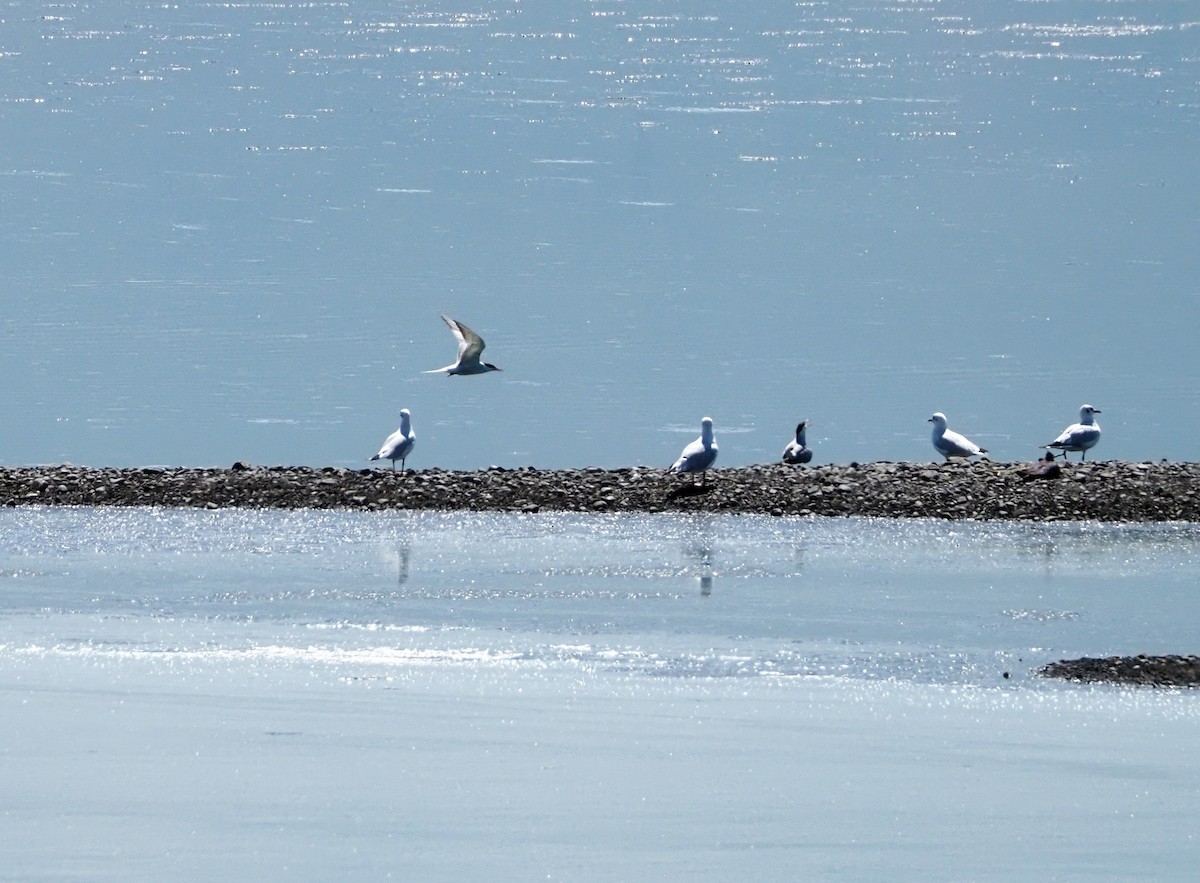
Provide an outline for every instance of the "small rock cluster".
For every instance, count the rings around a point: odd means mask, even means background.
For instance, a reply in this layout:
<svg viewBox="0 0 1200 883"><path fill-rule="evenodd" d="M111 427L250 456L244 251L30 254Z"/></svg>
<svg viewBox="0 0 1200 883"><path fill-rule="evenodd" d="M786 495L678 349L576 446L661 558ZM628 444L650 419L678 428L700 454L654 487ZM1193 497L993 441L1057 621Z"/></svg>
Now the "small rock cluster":
<svg viewBox="0 0 1200 883"><path fill-rule="evenodd" d="M1171 687L1200 687L1200 657L1171 655L1159 656L1138 655L1101 658L1086 657L1073 660L1063 660L1043 666L1038 672L1044 676L1082 682L1092 682Z"/></svg>
<svg viewBox="0 0 1200 883"><path fill-rule="evenodd" d="M234 465L230 468L91 468L68 465L0 468L0 505L47 505L287 508L393 510L652 512L712 512L793 515L913 517L978 520L1200 521L1200 464L1108 462L1062 464L1048 474L1025 464L983 462L934 464L882 462L800 468L778 464L722 469L708 473L705 484L652 467L556 470L491 468L479 471L360 469Z"/></svg>

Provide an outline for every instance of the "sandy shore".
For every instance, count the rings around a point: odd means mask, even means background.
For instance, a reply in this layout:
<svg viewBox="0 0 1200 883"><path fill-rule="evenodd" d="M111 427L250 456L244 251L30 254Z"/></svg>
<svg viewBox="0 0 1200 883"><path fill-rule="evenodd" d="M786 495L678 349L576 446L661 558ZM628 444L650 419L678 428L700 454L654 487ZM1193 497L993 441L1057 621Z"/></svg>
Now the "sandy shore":
<svg viewBox="0 0 1200 883"><path fill-rule="evenodd" d="M774 464L712 471L704 487L693 487L691 478L671 475L661 468L552 470L495 468L465 472L434 469L402 473L384 469L261 467L237 463L229 468L88 468L69 465L0 468L0 505L151 505L204 508L224 507L409 510L653 512L710 512L840 516L919 517L978 520L1007 519L1048 521L1083 520L1146 522L1200 520L1200 463L1136 463L1113 461L1061 464L1043 476L1024 463L872 463L798 468Z"/></svg>

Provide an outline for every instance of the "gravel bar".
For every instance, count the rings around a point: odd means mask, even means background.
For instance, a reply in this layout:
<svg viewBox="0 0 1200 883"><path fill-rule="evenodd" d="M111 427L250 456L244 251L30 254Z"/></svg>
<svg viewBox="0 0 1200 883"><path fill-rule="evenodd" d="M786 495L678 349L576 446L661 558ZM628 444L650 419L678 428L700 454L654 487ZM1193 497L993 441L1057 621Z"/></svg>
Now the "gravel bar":
<svg viewBox="0 0 1200 883"><path fill-rule="evenodd" d="M229 468L94 468L69 465L0 468L0 505L142 506L291 509L644 512L707 512L837 516L924 517L959 520L1098 521L1152 522L1200 520L1200 463L1071 462L1001 463L945 463L874 463L807 467L764 465L713 470L703 485L694 485L692 477L669 474L665 469L645 467L557 470L494 467L479 471L360 469L234 465Z"/></svg>
<svg viewBox="0 0 1200 883"><path fill-rule="evenodd" d="M1043 666L1038 672L1043 676L1087 683L1106 683L1168 687L1200 687L1200 657L1171 655L1159 656L1138 655L1101 658L1086 657L1073 660L1063 660Z"/></svg>

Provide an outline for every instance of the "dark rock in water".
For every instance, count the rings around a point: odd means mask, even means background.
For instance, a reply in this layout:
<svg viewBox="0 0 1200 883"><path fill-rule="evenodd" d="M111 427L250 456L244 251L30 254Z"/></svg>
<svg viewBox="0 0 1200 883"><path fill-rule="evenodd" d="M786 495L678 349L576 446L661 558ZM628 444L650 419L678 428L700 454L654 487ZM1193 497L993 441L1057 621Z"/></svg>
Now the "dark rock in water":
<svg viewBox="0 0 1200 883"><path fill-rule="evenodd" d="M1176 687L1200 687L1200 658L1194 655L1182 656L1175 655L1157 656L1138 655L1101 658L1086 657L1073 660L1063 660L1043 666L1038 672L1043 676L1083 682Z"/></svg>
<svg viewBox="0 0 1200 883"><path fill-rule="evenodd" d="M974 520L1200 521L1200 463L1044 463L1057 469L1063 481L1031 481L1028 464L976 463L859 463L795 469L783 463L713 470L705 483L693 486L661 468L542 470L527 467L458 472L435 469L400 471L369 469L252 466L240 461L228 469L118 469L69 466L0 467L0 506L69 505L356 509L637 512L717 512L791 516L923 517Z"/></svg>

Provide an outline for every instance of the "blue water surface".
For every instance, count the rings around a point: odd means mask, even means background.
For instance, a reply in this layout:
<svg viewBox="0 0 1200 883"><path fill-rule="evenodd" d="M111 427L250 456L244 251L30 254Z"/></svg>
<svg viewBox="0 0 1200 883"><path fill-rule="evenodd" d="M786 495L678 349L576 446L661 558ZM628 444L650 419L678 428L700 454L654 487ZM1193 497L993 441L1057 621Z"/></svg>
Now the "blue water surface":
<svg viewBox="0 0 1200 883"><path fill-rule="evenodd" d="M1200 72L1194 8L1174 2L818 3L569 2L165 4L9 2L0 31L0 256L6 271L0 369L9 380L0 464L71 462L95 465L362 464L410 408L418 436L412 467L667 465L708 414L715 418L723 466L775 460L797 419L809 418L817 462L932 458L925 420L935 409L1000 459L1031 459L1088 402L1102 409L1103 440L1092 456L1135 459L1196 458L1197 207L1200 203ZM437 314L454 315L481 333L501 374L451 379L419 373L448 363L454 346Z"/></svg>
<svg viewBox="0 0 1200 883"><path fill-rule="evenodd" d="M1040 665L1065 656L1194 651L1198 533L1193 525L974 523L805 518L20 508L0 511L0 756L6 801L0 820L8 873L15 879L498 879L987 879L1190 880L1199 856L1191 811L1198 785L1195 691L1070 684L1037 676Z"/></svg>
<svg viewBox="0 0 1200 883"><path fill-rule="evenodd" d="M451 660L462 652L538 666L578 665L597 674L615 669L678 677L801 677L821 675L994 686L1010 682L1044 689L1035 669L1064 656L1191 652L1199 600L1193 588L1200 535L1191 525L970 523L815 518L439 514L45 508L1 512L6 586L2 601L9 653L42 649L102 654L244 653L267 647L326 657L353 652L358 662L388 667L427 657Z"/></svg>

